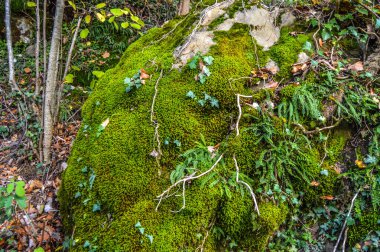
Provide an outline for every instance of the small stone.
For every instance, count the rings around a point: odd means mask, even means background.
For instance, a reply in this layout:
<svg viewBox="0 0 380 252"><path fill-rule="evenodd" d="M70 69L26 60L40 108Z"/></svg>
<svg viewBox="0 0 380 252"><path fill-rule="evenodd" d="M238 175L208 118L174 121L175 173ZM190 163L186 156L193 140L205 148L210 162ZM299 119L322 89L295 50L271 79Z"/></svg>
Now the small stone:
<svg viewBox="0 0 380 252"><path fill-rule="evenodd" d="M301 63L305 63L305 62L309 61L310 57L304 52L301 52L298 56L297 64Z"/></svg>

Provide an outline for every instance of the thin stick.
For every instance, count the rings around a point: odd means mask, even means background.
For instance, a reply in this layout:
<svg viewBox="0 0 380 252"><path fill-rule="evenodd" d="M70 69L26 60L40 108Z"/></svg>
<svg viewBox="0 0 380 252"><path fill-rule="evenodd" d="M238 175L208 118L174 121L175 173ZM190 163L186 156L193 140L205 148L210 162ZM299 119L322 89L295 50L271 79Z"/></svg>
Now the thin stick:
<svg viewBox="0 0 380 252"><path fill-rule="evenodd" d="M36 78L35 87L35 91L34 96L35 98L39 95L40 91L40 80L39 65L40 45L40 6L39 0L36 0L36 40L35 47L36 45L35 52Z"/></svg>
<svg viewBox="0 0 380 252"><path fill-rule="evenodd" d="M43 83L46 83L47 67L47 43L46 28L47 10L47 0L44 0L43 5L43 62L44 60L43 65L44 69L43 78Z"/></svg>
<svg viewBox="0 0 380 252"><path fill-rule="evenodd" d="M339 245L340 240L342 236L344 230L346 226L348 218L349 218L355 201L357 197L360 192L360 188L359 190L354 196L351 202L351 204L346 218L343 225L342 229L340 233L337 241L334 247L333 252L337 252L336 251Z"/></svg>
<svg viewBox="0 0 380 252"><path fill-rule="evenodd" d="M236 123L236 136L239 136L240 134L239 129L239 125L242 114L242 110L240 102L240 97L247 98L252 98L252 96L247 96L239 94L237 94L237 104L239 112L239 113Z"/></svg>
<svg viewBox="0 0 380 252"><path fill-rule="evenodd" d="M316 128L316 129L311 131L307 131L301 124L297 123L293 123L293 125L298 126L302 130L304 134L313 134L318 133L322 131L328 130L336 127L341 123L342 119L339 120L334 124L330 126L328 126L321 128Z"/></svg>
<svg viewBox="0 0 380 252"><path fill-rule="evenodd" d="M157 211L162 200L167 195L169 195L170 191L178 185L182 183L183 183L185 187L185 183L189 181L194 180L203 176L204 176L209 173L215 168L222 158L223 158L224 154L221 154L214 164L211 167L211 168L204 172L196 176L195 177L196 172L193 173L184 177L183 179L179 180L173 184L168 188L161 194L158 196L157 197L159 201L157 205L155 210Z"/></svg>
<svg viewBox="0 0 380 252"><path fill-rule="evenodd" d="M249 191L254 202L256 212L257 212L260 217L260 213L257 202L255 195L250 185L243 181L239 180L239 169L235 154L234 153L233 158L236 170L236 179L237 183L240 183L247 187Z"/></svg>
<svg viewBox="0 0 380 252"><path fill-rule="evenodd" d="M151 115L150 119L153 124L154 120L154 109L155 101L157 96L158 90L158 85L163 76L163 69L161 69L160 75L156 82L155 87L155 93L153 97L153 99L151 107Z"/></svg>

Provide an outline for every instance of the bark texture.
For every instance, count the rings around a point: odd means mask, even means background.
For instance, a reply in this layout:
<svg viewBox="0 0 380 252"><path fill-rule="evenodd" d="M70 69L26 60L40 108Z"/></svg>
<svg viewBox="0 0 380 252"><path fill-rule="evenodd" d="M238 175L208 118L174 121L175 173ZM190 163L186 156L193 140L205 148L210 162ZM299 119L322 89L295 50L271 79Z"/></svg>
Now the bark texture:
<svg viewBox="0 0 380 252"><path fill-rule="evenodd" d="M44 127L43 148L43 154L44 162L46 163L50 162L51 155L50 154L50 150L52 139L53 128L54 120L54 113L55 109L58 105L59 101L57 101L56 94L58 84L57 80L58 70L58 62L59 56L60 42L62 30L62 24L64 8L64 0L58 0L56 5L56 9L54 23L52 38L51 42L51 46L48 63L49 67L47 74L46 85L44 95L43 123Z"/></svg>
<svg viewBox="0 0 380 252"><path fill-rule="evenodd" d="M8 54L9 72L9 83L11 86L12 90L19 90L15 80L14 61L11 32L10 18L11 14L10 5L10 0L5 0L5 18L6 38Z"/></svg>

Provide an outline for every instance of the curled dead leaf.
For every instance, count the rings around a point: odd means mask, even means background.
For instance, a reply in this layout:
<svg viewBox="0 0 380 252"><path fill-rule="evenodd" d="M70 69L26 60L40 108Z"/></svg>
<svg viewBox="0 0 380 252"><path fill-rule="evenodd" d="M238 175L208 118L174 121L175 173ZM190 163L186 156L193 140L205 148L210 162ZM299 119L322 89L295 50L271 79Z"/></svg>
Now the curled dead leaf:
<svg viewBox="0 0 380 252"><path fill-rule="evenodd" d="M110 54L108 51L106 51L102 54L102 58L106 59L107 58L111 55Z"/></svg>
<svg viewBox="0 0 380 252"><path fill-rule="evenodd" d="M363 71L364 69L363 62L361 61L359 61L349 66L348 67L349 70L356 71Z"/></svg>
<svg viewBox="0 0 380 252"><path fill-rule="evenodd" d="M312 186L317 187L321 184L320 183L316 181L313 181L309 184Z"/></svg>
<svg viewBox="0 0 380 252"><path fill-rule="evenodd" d="M149 73L148 75L147 73L144 69L140 69L140 79L142 80L151 78L150 77Z"/></svg>
<svg viewBox="0 0 380 252"><path fill-rule="evenodd" d="M324 195L326 196L322 196L319 198L326 200L330 200L330 201L334 199L334 196L330 195Z"/></svg>
<svg viewBox="0 0 380 252"><path fill-rule="evenodd" d="M25 67L27 68L24 68L24 72L28 74L31 73L31 69L29 67Z"/></svg>
<svg viewBox="0 0 380 252"><path fill-rule="evenodd" d="M278 87L279 83L275 81L272 80L270 81L269 82L265 84L264 88L269 89L276 89Z"/></svg>

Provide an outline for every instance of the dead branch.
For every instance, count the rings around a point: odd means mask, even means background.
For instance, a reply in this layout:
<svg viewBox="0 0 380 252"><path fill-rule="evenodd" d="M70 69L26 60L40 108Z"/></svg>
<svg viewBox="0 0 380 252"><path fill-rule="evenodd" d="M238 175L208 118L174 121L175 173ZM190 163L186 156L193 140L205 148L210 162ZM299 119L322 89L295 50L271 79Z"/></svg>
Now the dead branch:
<svg viewBox="0 0 380 252"><path fill-rule="evenodd" d="M257 202L255 195L250 185L243 181L239 180L239 169L235 154L234 156L233 154L233 158L236 170L236 182L244 185L245 186L246 186L250 193L254 203L256 212L257 212L260 217L260 213Z"/></svg>
<svg viewBox="0 0 380 252"><path fill-rule="evenodd" d="M342 229L340 233L337 241L334 247L333 252L337 252L336 251L339 245L341 237L342 237L344 231L347 224L347 221L351 214L352 209L355 201L357 197L361 190L359 189L357 193L354 196L351 202L351 204L347 215L343 225Z"/></svg>
<svg viewBox="0 0 380 252"><path fill-rule="evenodd" d="M185 197L185 187L187 182L197 179L206 175L212 171L213 170L214 170L217 165L221 160L225 154L221 154L214 164L211 167L211 168L202 173L198 175L196 175L197 171L189 175L187 175L173 184L157 197L158 201L159 201L157 205L155 210L158 211L158 209L163 199L164 199L168 198L170 194L169 194L172 189L176 187L180 184L182 183L183 189L182 193L183 199L183 204L180 210L176 211L177 212L178 212L185 208L185 202L186 204Z"/></svg>
<svg viewBox="0 0 380 252"><path fill-rule="evenodd" d="M311 130L311 131L306 130L304 126L298 123L292 123L293 125L298 127L302 130L304 134L314 134L318 133L322 131L328 130L336 127L341 123L342 119L339 120L334 124L330 126L328 126L321 128L316 128L315 130Z"/></svg>
<svg viewBox="0 0 380 252"><path fill-rule="evenodd" d="M239 113L236 123L236 136L239 136L240 134L239 129L239 125L242 114L242 110L240 101L240 97L247 98L252 98L252 96L247 96L239 94L237 94L237 104L239 112Z"/></svg>

